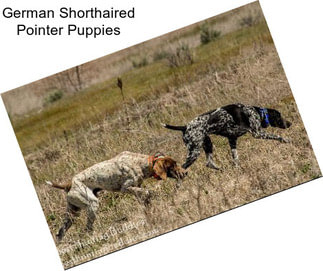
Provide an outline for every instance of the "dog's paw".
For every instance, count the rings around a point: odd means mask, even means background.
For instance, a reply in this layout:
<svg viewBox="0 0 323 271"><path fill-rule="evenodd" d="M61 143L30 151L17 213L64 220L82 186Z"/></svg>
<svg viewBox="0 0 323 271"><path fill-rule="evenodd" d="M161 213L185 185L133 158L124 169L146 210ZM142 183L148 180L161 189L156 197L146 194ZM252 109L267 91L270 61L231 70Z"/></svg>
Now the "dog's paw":
<svg viewBox="0 0 323 271"><path fill-rule="evenodd" d="M211 169L219 170L221 169L214 164L215 163L207 162L206 165L206 167L212 168Z"/></svg>
<svg viewBox="0 0 323 271"><path fill-rule="evenodd" d="M62 236L61 232L60 232L55 235L56 241L59 245L60 244L63 238L63 234Z"/></svg>
<svg viewBox="0 0 323 271"><path fill-rule="evenodd" d="M45 181L46 183L47 184L51 186L53 186L53 183L50 181Z"/></svg>
<svg viewBox="0 0 323 271"><path fill-rule="evenodd" d="M285 143L290 143L291 141L290 140L285 138L281 138L280 142Z"/></svg>
<svg viewBox="0 0 323 271"><path fill-rule="evenodd" d="M236 169L240 168L240 164L239 161L234 160L233 164L235 168L238 168Z"/></svg>

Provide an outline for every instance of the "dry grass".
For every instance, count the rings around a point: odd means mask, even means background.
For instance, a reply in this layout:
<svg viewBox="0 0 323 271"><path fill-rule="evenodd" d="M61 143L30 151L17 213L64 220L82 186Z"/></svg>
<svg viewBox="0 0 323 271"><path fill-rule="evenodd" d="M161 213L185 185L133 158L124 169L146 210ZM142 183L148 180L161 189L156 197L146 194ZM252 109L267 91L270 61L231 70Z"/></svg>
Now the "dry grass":
<svg viewBox="0 0 323 271"><path fill-rule="evenodd" d="M238 169L233 166L228 143L224 138L212 136L215 159L222 171L215 171L205 167L205 161L203 154L190 169L188 176L177 191L173 180L159 181L148 179L143 185L155 192L150 206L144 207L133 196L118 193L100 192L100 208L93 235L88 235L85 231L85 214L81 215L58 247L61 257L66 268L149 238L283 190L320 176L321 174L278 57L265 24L261 22L254 26L229 33L220 39L205 46L196 47L194 51L196 61L192 65L171 69L161 61L124 74L124 78L130 82L133 90L132 95L123 106L112 107L118 103L117 96L109 96L96 85L93 90L76 96L75 99L62 101L59 105L60 110L47 111L45 115L33 116L32 123L29 118L15 125L16 129L29 130L25 127L34 123L40 126L47 122L53 126L48 136L37 130L40 139L29 133L35 145L32 149L23 136L17 137L24 152L26 162L51 231L54 235L61 224L65 210L65 193L47 186L44 180L68 181L78 172L100 161L108 159L125 150L148 154L159 150L173 157L180 162L184 161L186 152L180 133L163 129L159 123L184 124L199 114L226 104L238 102L276 108L294 124L287 130L268 128L271 132L282 135L292 141L289 145L267 140L257 140L247 135L239 139L238 148L241 164ZM93 115L80 114L80 104L93 111ZM123 228L123 232L116 235L112 235L113 229ZM55 120L61 120L63 127L61 131ZM129 227L129 223L139 222L137 227ZM78 124L74 127L69 119ZM105 104L107 109L103 110Z"/></svg>
<svg viewBox="0 0 323 271"><path fill-rule="evenodd" d="M203 22L196 23L151 40L139 44L131 47L86 63L82 63L80 67L84 89L87 90L95 84L101 83L125 73L133 69L132 61L147 57L148 61L152 63L154 54L159 50L168 51L177 46L179 42L187 44L193 48L197 47L200 43L199 30ZM45 108L44 101L50 92L54 89L60 89L59 78L59 74L57 74L7 92L2 94L7 110L11 117L19 117ZM250 15L254 18L263 18L261 9L258 2L255 2L208 19L209 24L219 30L223 35L241 29L240 20ZM72 89L62 89L67 96L74 94Z"/></svg>
<svg viewBox="0 0 323 271"><path fill-rule="evenodd" d="M54 234L61 223L65 208L64 192L51 189L44 184L44 180L69 180L74 174L99 161L107 159L125 150L143 153L151 153L159 149L182 162L186 154L180 133L163 130L158 123L162 121L169 121L176 124L183 124L196 115L224 104L240 101L244 103L271 106L281 111L294 125L288 130L272 130L276 133L283 135L291 140L292 144L281 144L273 141L257 140L247 136L241 138L238 146L242 167L236 168L232 165L229 147L225 139L220 137L212 137L215 148L215 157L222 170L218 172L209 169L204 166L205 161L203 156L192 166L189 175L179 190L175 189L173 181L159 182L159 188L156 188L156 181L152 179L145 182L146 186L155 191L155 196L150 207L144 208L131 196L105 192L100 195L100 210L94 234L98 239L112 227L119 227L129 221L145 220L145 224L137 229L133 229L106 241L96 242L79 251L77 249L64 253L64 249L74 244L77 239L90 240L91 236L84 234L85 219L83 215L68 233L65 240L59 247L62 252L61 256L67 263L71 258L93 251L110 252L123 246L110 246L117 244L120 237L124 239L136 237L142 233L154 231L154 235L163 233L288 188L317 177L321 174L289 88L273 46L267 46L256 58L253 48L246 49L238 60L227 64L228 69L218 73L210 67L209 71L196 82L174 88L158 97L153 96L147 102L128 104L126 109L95 124L90 128L81 129L77 132L53 141L45 148L25 158L51 229Z"/></svg>
<svg viewBox="0 0 323 271"><path fill-rule="evenodd" d="M127 103L131 104L134 99L138 102L152 98L150 94L159 95L169 92L171 88L178 87L189 82L194 82L209 72L209 69L220 71L227 68L228 62L241 54L242 50L247 47L254 47L257 54L261 54L262 47L266 46L266 44L272 44L272 40L266 24L263 21L256 26L235 31L217 39L217 42L212 42L204 46L199 46L193 50L193 65L185 65L175 69L170 67L165 59L155 62L143 67L134 69L122 75L125 97ZM87 90L61 100L39 112L23 118L12 118L17 138L24 154L27 154L53 138L64 136L64 133L72 131L81 127L87 127L93 123L98 121L106 115L112 114L124 106L119 90L116 85L116 77L112 79L96 84ZM234 62L230 69L234 71Z"/></svg>

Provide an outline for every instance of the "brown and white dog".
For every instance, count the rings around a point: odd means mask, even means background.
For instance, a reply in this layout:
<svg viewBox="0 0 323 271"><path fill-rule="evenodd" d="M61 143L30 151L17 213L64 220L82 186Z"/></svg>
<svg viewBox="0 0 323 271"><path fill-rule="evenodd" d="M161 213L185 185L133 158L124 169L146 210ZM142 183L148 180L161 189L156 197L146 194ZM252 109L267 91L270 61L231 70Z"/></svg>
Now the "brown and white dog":
<svg viewBox="0 0 323 271"><path fill-rule="evenodd" d="M70 182L66 184L59 184L51 182L46 182L50 185L57 188L64 189L67 193L67 209L63 225L56 236L58 241L61 241L67 230L71 227L74 217L79 215L81 209L85 209L87 213L87 230L92 231L97 212L99 205L97 195L98 191L103 190L130 193L135 195L141 199L149 199L150 192L140 187L144 179L151 177L164 180L168 177L179 180L185 178L186 172L182 167L178 166L175 160L169 157L158 153L152 156L125 151L113 158L109 160L98 163L88 168L74 176Z"/></svg>

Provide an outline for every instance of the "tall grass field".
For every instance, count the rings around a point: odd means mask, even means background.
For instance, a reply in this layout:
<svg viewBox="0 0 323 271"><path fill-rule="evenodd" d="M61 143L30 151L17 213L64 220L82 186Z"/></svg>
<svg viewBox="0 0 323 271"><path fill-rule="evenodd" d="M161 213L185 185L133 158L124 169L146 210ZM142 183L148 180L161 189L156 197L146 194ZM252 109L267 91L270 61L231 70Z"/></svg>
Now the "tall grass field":
<svg viewBox="0 0 323 271"><path fill-rule="evenodd" d="M275 141L256 139L248 135L241 137L238 143L240 166L235 168L227 139L217 136L211 136L214 147L214 158L221 170L217 171L205 167L206 160L203 154L191 167L181 187L177 189L173 180L159 181L152 178L144 181L143 186L154 192L150 206L144 206L132 195L103 191L99 193L100 206L93 234L85 232L86 217L84 212L77 219L61 243L57 245L64 267L68 268L114 251L292 187L321 176L320 171L275 47L258 2L242 7L91 62L82 64L79 69L83 87L77 91L69 87L61 73L9 92L2 95L44 213L53 236L56 234L63 221L66 205L65 192L48 186L45 181L67 182L76 174L94 164L111 158L123 151L128 151L149 154L160 151L174 158L181 164L185 161L186 149L179 132L164 129L159 123L182 125L200 114L227 104L238 103L278 109L293 125L288 129L268 128L268 132L280 135L291 140L287 145ZM118 77L122 78L124 99L116 83ZM76 80L71 69L71 79Z"/></svg>

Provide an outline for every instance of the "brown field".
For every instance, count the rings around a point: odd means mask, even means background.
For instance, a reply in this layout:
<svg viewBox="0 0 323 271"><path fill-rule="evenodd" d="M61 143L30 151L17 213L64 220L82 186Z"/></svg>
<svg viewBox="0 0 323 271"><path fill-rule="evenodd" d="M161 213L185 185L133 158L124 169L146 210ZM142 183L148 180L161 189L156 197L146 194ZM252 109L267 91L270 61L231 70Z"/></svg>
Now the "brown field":
<svg viewBox="0 0 323 271"><path fill-rule="evenodd" d="M275 108L294 124L287 130L268 128L269 132L275 133L290 139L291 143L283 144L273 141L255 139L248 135L241 137L238 144L241 167L234 168L227 139L217 136L212 136L215 160L222 170L215 171L205 167L205 160L203 153L189 171L189 175L178 190L171 178L166 181L146 180L143 185L155 193L150 206L144 207L133 196L118 193L100 192L100 208L93 235L85 233L85 214L81 215L58 247L65 269L138 242L242 205L321 176L320 171L274 45L258 4L254 3L219 17L211 18L210 23L221 28L221 37L205 45L198 44L199 30L196 25L184 31L159 38L157 42L146 43L146 50L151 56L157 50L163 50L167 40L179 39L190 40L190 47L195 62L175 68L168 66L165 60L151 61L145 66L135 68L130 65L121 72L103 76L83 91L66 97L36 113L31 113L26 117L12 118L12 122L51 232L55 234L61 225L65 209L65 192L46 186L45 180L68 181L77 173L91 165L110 158L125 150L148 154L160 151L175 158L180 163L184 162L186 151L180 132L165 130L159 123L184 124L199 114L223 105L237 102ZM123 77L127 99L124 103L115 85L116 75ZM258 19L250 26L240 26L239 21L250 13ZM125 59L139 53L133 48L121 52L119 57ZM115 228L123 231L116 235L112 234ZM129 227L130 223L138 223L137 227Z"/></svg>

